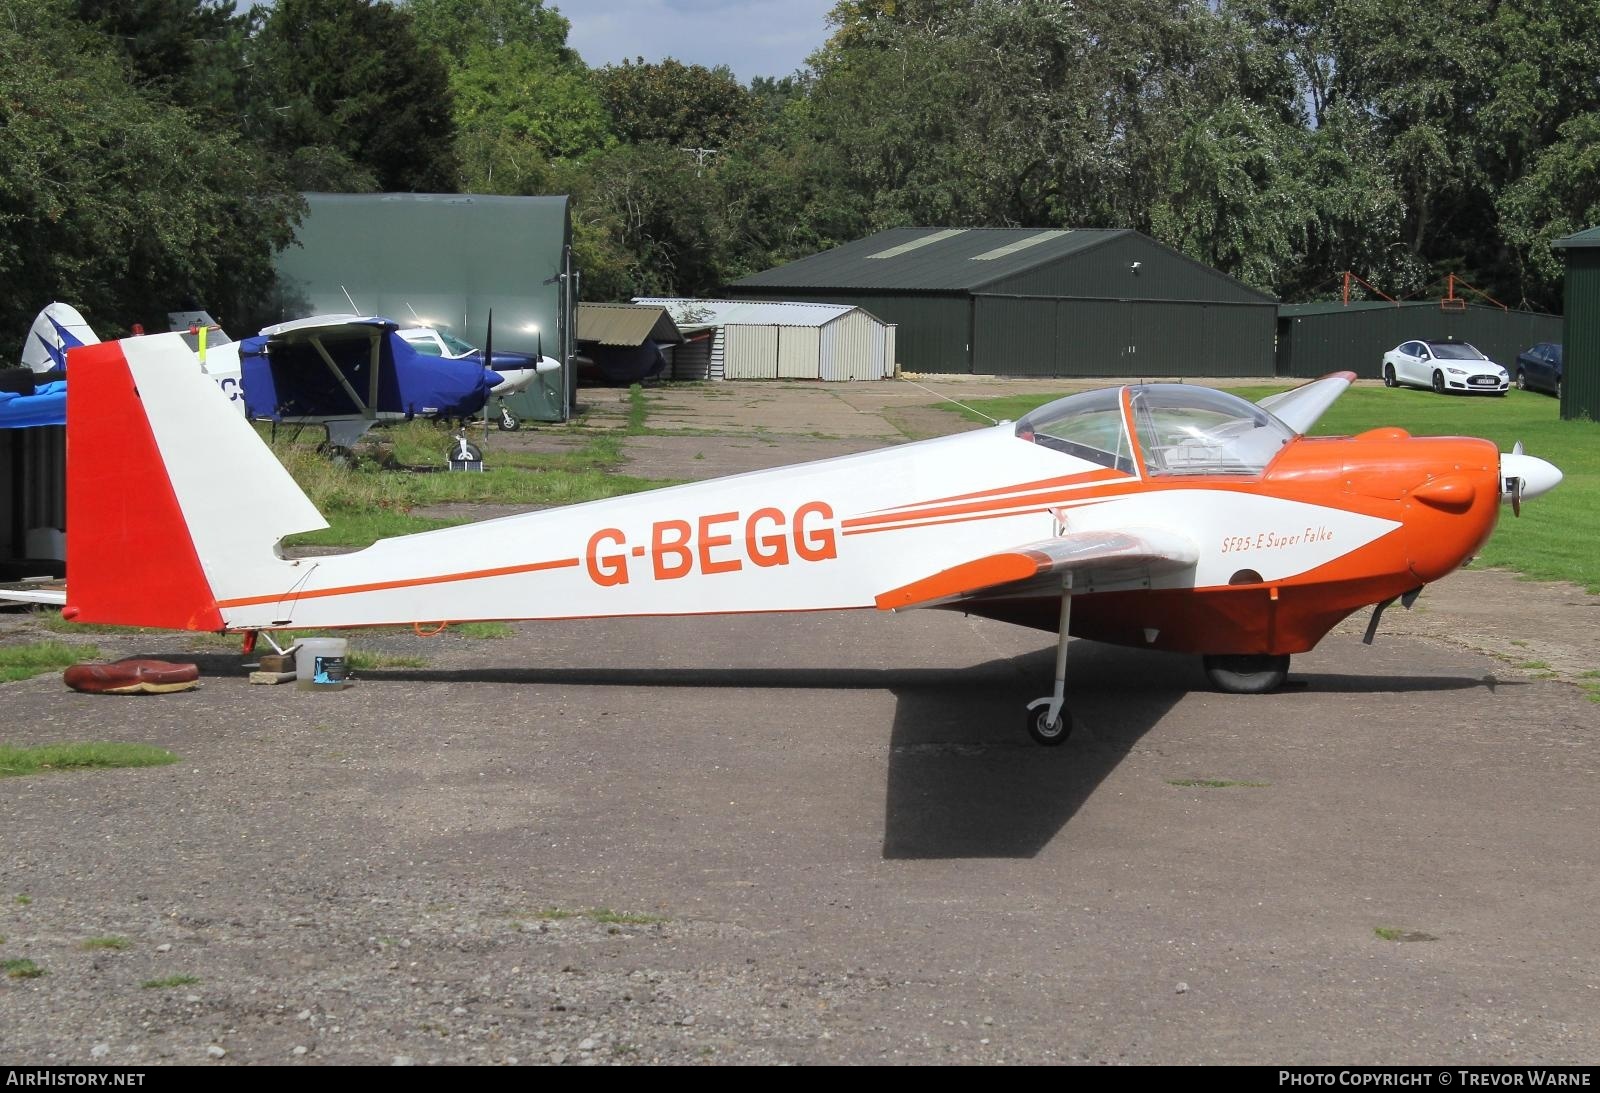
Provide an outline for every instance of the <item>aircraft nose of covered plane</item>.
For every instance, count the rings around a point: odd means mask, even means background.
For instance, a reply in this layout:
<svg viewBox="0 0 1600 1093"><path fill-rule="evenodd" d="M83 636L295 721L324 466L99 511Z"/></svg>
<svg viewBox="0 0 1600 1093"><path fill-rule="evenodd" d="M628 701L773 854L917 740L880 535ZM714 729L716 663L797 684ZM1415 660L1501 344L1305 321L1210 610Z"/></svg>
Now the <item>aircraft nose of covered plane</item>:
<svg viewBox="0 0 1600 1093"><path fill-rule="evenodd" d="M1563 475L1559 468L1544 459L1524 454L1520 442L1511 453L1502 453L1500 459L1501 499L1519 509L1521 500L1539 496L1554 488L1562 481Z"/></svg>

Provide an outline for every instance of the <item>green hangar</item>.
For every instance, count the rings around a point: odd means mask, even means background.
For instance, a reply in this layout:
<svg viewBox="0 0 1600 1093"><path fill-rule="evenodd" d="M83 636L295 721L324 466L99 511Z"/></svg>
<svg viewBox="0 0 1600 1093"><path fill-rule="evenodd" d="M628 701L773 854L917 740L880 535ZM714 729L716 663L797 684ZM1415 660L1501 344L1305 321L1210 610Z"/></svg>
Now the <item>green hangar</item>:
<svg viewBox="0 0 1600 1093"><path fill-rule="evenodd" d="M1561 409L1562 418L1600 420L1600 226L1557 239L1552 246L1564 252L1566 259L1564 325L1562 337L1565 347L1565 381Z"/></svg>
<svg viewBox="0 0 1600 1093"><path fill-rule="evenodd" d="M1020 376L1147 377L1272 376L1277 300L1130 229L898 228L739 280L728 291L737 298L821 302L859 306L898 328L897 362L907 372Z"/></svg>

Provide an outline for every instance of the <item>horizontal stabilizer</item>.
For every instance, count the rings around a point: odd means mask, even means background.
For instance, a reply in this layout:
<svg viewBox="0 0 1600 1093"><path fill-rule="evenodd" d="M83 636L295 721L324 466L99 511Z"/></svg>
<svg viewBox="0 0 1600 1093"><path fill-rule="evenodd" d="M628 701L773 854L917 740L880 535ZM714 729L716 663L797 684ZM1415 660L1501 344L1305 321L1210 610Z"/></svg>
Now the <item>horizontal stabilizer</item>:
<svg viewBox="0 0 1600 1093"><path fill-rule="evenodd" d="M10 587L0 587L0 602L21 603L29 603L56 606L63 606L65 602L65 590L61 588L25 588L12 586Z"/></svg>
<svg viewBox="0 0 1600 1093"><path fill-rule="evenodd" d="M1356 378L1354 372L1337 372L1294 389L1261 399L1257 405L1269 411L1298 434L1305 434Z"/></svg>
<svg viewBox="0 0 1600 1093"><path fill-rule="evenodd" d="M885 611L952 602L997 589L1021 593L1029 583L1070 572L1124 580L1191 567L1198 561L1198 548L1185 536L1161 529L1142 529L1075 532L961 564L876 596L876 606Z"/></svg>

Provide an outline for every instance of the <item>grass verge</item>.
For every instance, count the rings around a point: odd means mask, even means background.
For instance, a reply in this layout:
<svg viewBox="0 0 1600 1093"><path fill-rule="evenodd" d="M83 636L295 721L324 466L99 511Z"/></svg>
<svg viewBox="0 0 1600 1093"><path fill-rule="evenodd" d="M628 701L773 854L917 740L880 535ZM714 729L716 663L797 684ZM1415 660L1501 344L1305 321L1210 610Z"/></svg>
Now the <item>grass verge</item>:
<svg viewBox="0 0 1600 1093"><path fill-rule="evenodd" d="M167 989L200 983L200 979L196 976L179 974L156 979L146 980L141 985L143 989Z"/></svg>
<svg viewBox="0 0 1600 1093"><path fill-rule="evenodd" d="M1233 787L1256 788L1266 788L1270 786L1269 782L1255 781L1210 779L1185 778L1167 779L1167 784L1184 788L1228 788Z"/></svg>
<svg viewBox="0 0 1600 1093"><path fill-rule="evenodd" d="M96 659L100 654L95 646L48 641L0 647L0 681L10 682L64 669L81 661Z"/></svg>
<svg viewBox="0 0 1600 1093"><path fill-rule="evenodd" d="M452 629L462 636L475 639L502 639L512 637L516 632L516 628L509 623L494 621L485 622L465 622L452 625Z"/></svg>
<svg viewBox="0 0 1600 1093"><path fill-rule="evenodd" d="M1393 942L1421 942L1438 940L1437 936L1418 931L1410 931L1395 927L1381 926L1374 929L1375 936L1383 940Z"/></svg>
<svg viewBox="0 0 1600 1093"><path fill-rule="evenodd" d="M329 523L330 528L288 537L286 545L360 549L377 540L452 526L466 521L413 516L414 507L441 504L502 504L533 507L566 505L624 495L674 484L615 473L622 460L622 437L646 432L647 398L638 385L630 388L627 427L609 432L588 431L580 424L552 427L579 441L570 450L548 453L494 449L486 455L487 470L480 473L425 472L442 467L442 453L449 447L452 429L440 422L414 421L375 431L350 461L335 462L318 452L311 434L283 435L270 443L276 455Z"/></svg>
<svg viewBox="0 0 1600 1093"><path fill-rule="evenodd" d="M428 667L429 661L425 658L417 656L385 654L351 650L347 658L347 664L350 669L356 671L366 671L382 669L420 669Z"/></svg>
<svg viewBox="0 0 1600 1093"><path fill-rule="evenodd" d="M107 742L85 742L81 743L19 747L0 744L0 777L17 776L53 771L80 769L147 767L177 763L177 756L163 749L143 744Z"/></svg>

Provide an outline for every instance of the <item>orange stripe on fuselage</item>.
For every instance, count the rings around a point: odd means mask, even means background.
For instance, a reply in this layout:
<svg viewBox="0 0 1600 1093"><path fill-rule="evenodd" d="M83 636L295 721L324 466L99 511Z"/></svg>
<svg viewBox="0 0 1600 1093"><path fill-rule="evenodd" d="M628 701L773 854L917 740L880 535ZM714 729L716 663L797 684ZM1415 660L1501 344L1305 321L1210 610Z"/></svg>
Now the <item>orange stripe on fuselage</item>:
<svg viewBox="0 0 1600 1093"><path fill-rule="evenodd" d="M1057 489L1051 492L1002 496L955 505L928 504L924 507L885 512L846 519L840 523L844 531L878 525L899 524L973 513L1000 512L1007 509L1036 507L1057 501L1104 493L1104 487L1096 490L1090 484L1116 478L1119 493L1122 486L1138 484L1138 480L1121 472L1110 470L1073 477L1083 485L1073 489ZM1031 488L1030 485L1019 485L989 492L997 494Z"/></svg>
<svg viewBox="0 0 1600 1093"><path fill-rule="evenodd" d="M1127 478L1134 481L1134 476L1111 468L1105 468L1059 477L1003 486L877 510L867 515L890 514L909 515L903 510L912 510L927 506L974 500L1062 487L1112 478Z"/></svg>
<svg viewBox="0 0 1600 1093"><path fill-rule="evenodd" d="M221 608L243 607L285 601L295 601L442 584L578 566L581 560L576 557L542 562L426 577L402 579L297 592L292 590L278 593L219 601L217 606Z"/></svg>

